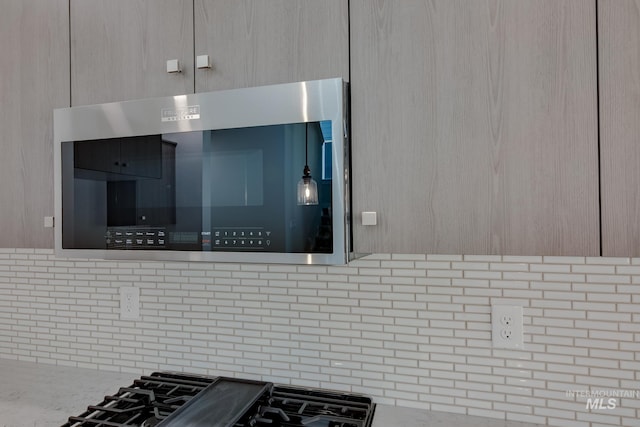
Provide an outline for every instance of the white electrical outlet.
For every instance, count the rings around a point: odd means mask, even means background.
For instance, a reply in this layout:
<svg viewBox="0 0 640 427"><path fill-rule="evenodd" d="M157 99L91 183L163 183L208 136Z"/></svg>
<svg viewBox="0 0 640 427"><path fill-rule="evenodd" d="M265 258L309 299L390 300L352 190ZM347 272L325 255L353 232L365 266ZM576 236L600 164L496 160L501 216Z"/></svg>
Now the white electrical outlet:
<svg viewBox="0 0 640 427"><path fill-rule="evenodd" d="M492 337L493 347L498 348L523 349L523 312L521 306L493 305L491 314L492 328Z"/></svg>
<svg viewBox="0 0 640 427"><path fill-rule="evenodd" d="M120 318L124 320L138 320L140 317L140 297L139 288L133 287L120 287Z"/></svg>

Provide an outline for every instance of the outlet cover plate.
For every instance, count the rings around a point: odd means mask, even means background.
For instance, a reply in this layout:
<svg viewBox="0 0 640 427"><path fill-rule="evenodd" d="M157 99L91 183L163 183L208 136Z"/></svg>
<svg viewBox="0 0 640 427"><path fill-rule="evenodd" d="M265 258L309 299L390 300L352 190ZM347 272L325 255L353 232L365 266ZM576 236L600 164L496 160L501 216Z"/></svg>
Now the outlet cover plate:
<svg viewBox="0 0 640 427"><path fill-rule="evenodd" d="M491 319L492 325L492 342L494 348L519 349L523 349L523 311L521 306L497 305L492 305Z"/></svg>
<svg viewBox="0 0 640 427"><path fill-rule="evenodd" d="M120 287L120 318L123 320L139 320L140 316L140 295L139 288L135 287Z"/></svg>

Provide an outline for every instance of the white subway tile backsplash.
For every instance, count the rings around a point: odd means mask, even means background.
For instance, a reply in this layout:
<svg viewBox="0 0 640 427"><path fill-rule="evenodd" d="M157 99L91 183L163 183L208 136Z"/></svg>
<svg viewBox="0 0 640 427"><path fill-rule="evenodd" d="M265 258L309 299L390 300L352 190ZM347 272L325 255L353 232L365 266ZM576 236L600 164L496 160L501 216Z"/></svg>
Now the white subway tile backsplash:
<svg viewBox="0 0 640 427"><path fill-rule="evenodd" d="M471 262L467 261L465 262L453 262L451 266L452 270L489 270L489 263L485 262Z"/></svg>
<svg viewBox="0 0 640 427"><path fill-rule="evenodd" d="M504 271L502 276L505 281L541 281L544 275L540 272L511 271ZM529 285L527 282L527 288Z"/></svg>
<svg viewBox="0 0 640 427"><path fill-rule="evenodd" d="M447 269L451 268L451 263L447 261L428 261L424 262L415 262L414 265L415 268L420 270L433 269Z"/></svg>
<svg viewBox="0 0 640 427"><path fill-rule="evenodd" d="M549 263L547 264L531 264L529 267L530 271L534 272L551 273L569 273L571 270L571 265L565 264L557 264Z"/></svg>
<svg viewBox="0 0 640 427"><path fill-rule="evenodd" d="M460 271L460 273L464 273L464 278L469 279L496 279L498 280L502 278L501 272L497 271L482 271L467 270L463 271Z"/></svg>
<svg viewBox="0 0 640 427"><path fill-rule="evenodd" d="M234 264L141 262L56 259L50 250L0 248L0 357L135 373L161 369L183 370L220 375L237 375L313 387L323 387L372 394L378 402L558 426L636 425L640 410L636 400L608 413L585 409L585 402L566 396L567 390L638 388L640 361L640 260L626 258L511 256L373 254L342 267ZM508 304L524 306L524 350L493 349L491 345L490 304ZM136 322L119 320L119 286L139 286L142 318Z"/></svg>
<svg viewBox="0 0 640 427"><path fill-rule="evenodd" d="M603 283L622 284L626 284L631 283L631 276L618 274L619 275L587 274L587 280L586 278L587 283Z"/></svg>
<svg viewBox="0 0 640 427"><path fill-rule="evenodd" d="M603 293L587 293L587 301L607 302L620 303L628 303L632 302L632 296L629 294L604 293Z"/></svg>
<svg viewBox="0 0 640 427"><path fill-rule="evenodd" d="M462 261L463 257L462 255L452 255L432 254L427 254L426 258L428 262L429 261Z"/></svg>
<svg viewBox="0 0 640 427"><path fill-rule="evenodd" d="M510 272L525 272L529 271L529 265L526 263L518 263L492 262L490 265L490 269L492 270Z"/></svg>
<svg viewBox="0 0 640 427"><path fill-rule="evenodd" d="M427 277L444 278L459 278L463 277L463 271L459 270L427 270Z"/></svg>
<svg viewBox="0 0 640 427"><path fill-rule="evenodd" d="M585 257L577 257L555 256L543 256L543 262L549 264L585 264Z"/></svg>
<svg viewBox="0 0 640 427"><path fill-rule="evenodd" d="M587 257L586 260L587 264L601 264L601 265L605 264L622 265L627 265L631 264L632 259L628 258L616 257Z"/></svg>
<svg viewBox="0 0 640 427"><path fill-rule="evenodd" d="M572 265L571 271L575 273L580 273L601 274L615 274L616 270L616 266L612 265L598 265L588 264L586 265Z"/></svg>

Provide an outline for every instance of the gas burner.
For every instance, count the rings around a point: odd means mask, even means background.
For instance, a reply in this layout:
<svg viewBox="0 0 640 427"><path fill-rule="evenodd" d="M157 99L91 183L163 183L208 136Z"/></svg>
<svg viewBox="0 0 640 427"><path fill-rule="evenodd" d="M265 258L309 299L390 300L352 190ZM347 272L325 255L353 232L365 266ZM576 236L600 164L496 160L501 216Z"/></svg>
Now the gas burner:
<svg viewBox="0 0 640 427"><path fill-rule="evenodd" d="M157 425L162 421L154 416L152 416L141 423L140 427L153 427Z"/></svg>
<svg viewBox="0 0 640 427"><path fill-rule="evenodd" d="M135 380L131 386L120 388L117 394L105 397L98 405L89 406L87 411L78 416L72 417L61 427L180 427L184 426L253 427L371 427L375 406L367 396L325 390L276 385L266 382L220 377L213 377L167 372L157 372Z"/></svg>

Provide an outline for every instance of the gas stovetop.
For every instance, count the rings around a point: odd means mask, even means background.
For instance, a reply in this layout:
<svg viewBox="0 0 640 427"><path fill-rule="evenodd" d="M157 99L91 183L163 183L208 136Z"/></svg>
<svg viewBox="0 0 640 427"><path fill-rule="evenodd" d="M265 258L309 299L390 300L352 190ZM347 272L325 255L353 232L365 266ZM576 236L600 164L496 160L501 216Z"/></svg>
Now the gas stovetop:
<svg viewBox="0 0 640 427"><path fill-rule="evenodd" d="M81 415L72 417L61 427L112 427L127 426L150 427L303 427L371 427L375 406L370 398L362 395L325 390L276 385L267 382L221 377L214 377L168 372L158 372L136 379L130 387L123 387L114 395L105 397L98 405L92 405Z"/></svg>

